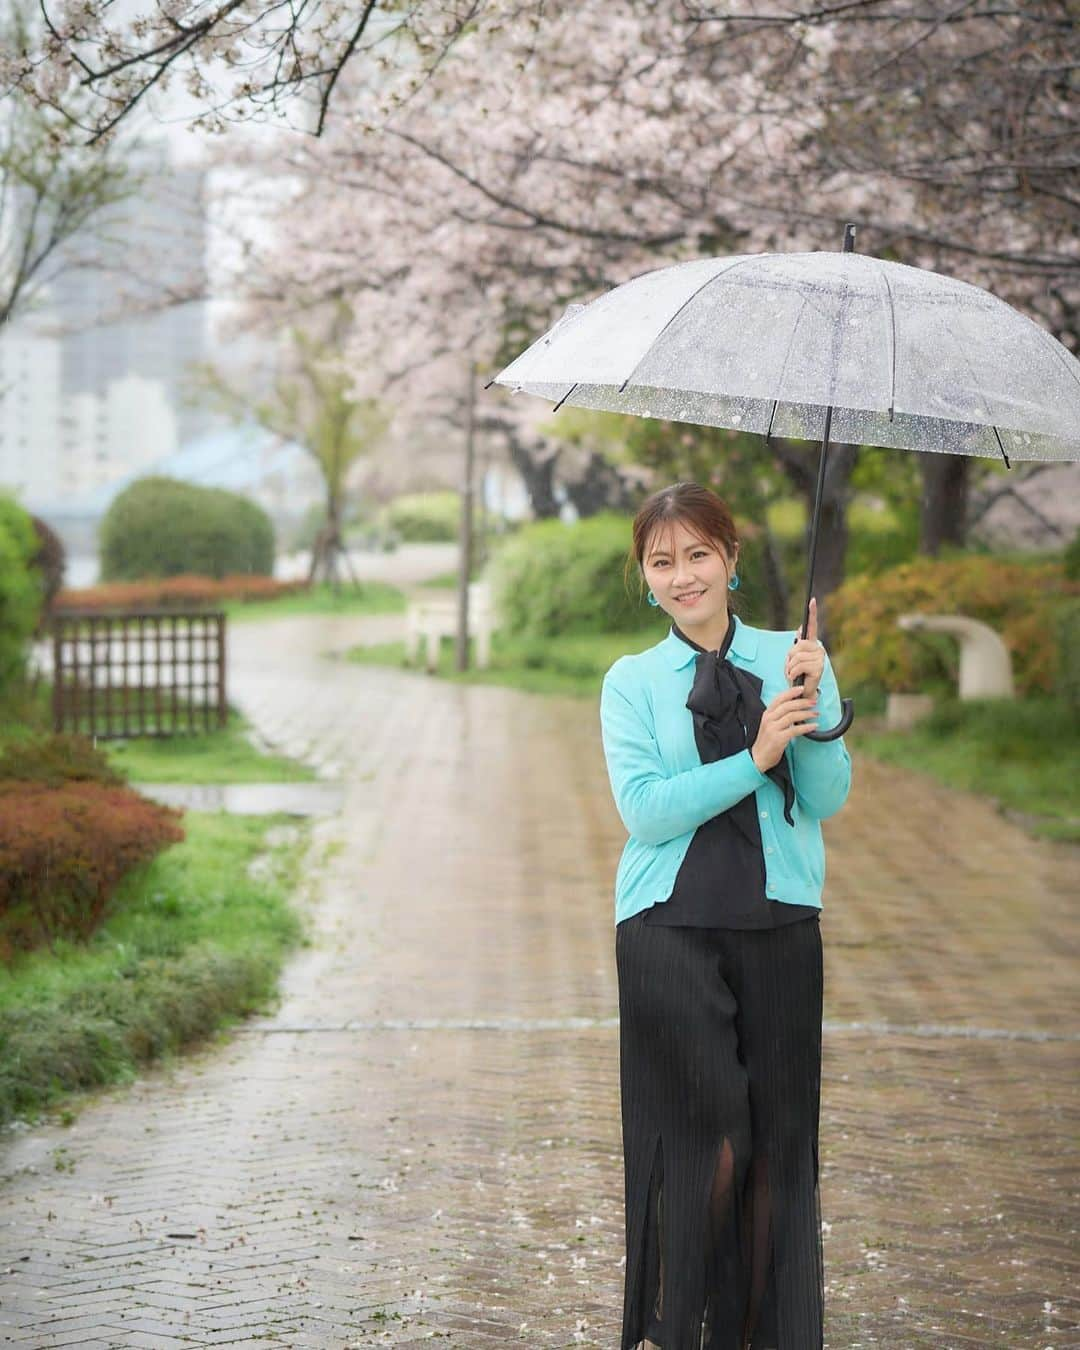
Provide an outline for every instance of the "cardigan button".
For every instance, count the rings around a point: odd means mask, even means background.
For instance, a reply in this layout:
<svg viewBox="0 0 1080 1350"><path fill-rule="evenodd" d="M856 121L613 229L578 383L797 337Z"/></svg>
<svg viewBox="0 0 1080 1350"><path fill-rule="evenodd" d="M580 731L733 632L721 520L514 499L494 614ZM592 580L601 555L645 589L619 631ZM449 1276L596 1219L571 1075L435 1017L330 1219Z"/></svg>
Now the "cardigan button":
<svg viewBox="0 0 1080 1350"><path fill-rule="evenodd" d="M763 810L760 814L761 819L768 819L768 812Z"/></svg>

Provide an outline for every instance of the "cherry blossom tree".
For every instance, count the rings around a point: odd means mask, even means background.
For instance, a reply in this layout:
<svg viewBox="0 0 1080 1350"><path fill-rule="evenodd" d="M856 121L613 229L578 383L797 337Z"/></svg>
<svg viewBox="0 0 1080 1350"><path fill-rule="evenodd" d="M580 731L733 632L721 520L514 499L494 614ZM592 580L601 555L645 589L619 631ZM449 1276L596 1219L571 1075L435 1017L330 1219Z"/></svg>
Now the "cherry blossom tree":
<svg viewBox="0 0 1080 1350"><path fill-rule="evenodd" d="M221 132L230 122L270 119L320 136L345 69L350 71L353 98L363 83L370 108L394 108L415 95L464 29L516 22L539 6L539 0L435 0L424 5L391 0L195 0L148 0L120 7L111 0L39 0L43 26L35 36L0 53L0 88L14 87L65 116L73 140L96 145L154 99L181 91L193 102L192 121L204 129Z"/></svg>
<svg viewBox="0 0 1080 1350"><path fill-rule="evenodd" d="M24 99L12 98L0 105L0 324L8 323L30 308L43 288L65 268L87 263L78 250L104 222L109 208L121 202L137 189L137 178L113 151L72 150L64 145L59 120L49 109ZM32 26L24 7L16 5L0 23L0 47L18 45Z"/></svg>
<svg viewBox="0 0 1080 1350"><path fill-rule="evenodd" d="M705 253L838 247L844 221L859 221L861 249L986 284L1075 347L1077 323L1076 101L1070 98L1080 43L1066 0L962 0L943 9L920 0L847 0L829 4L657 5L641 0L581 0L546 6L540 30L525 24L464 30L416 95L384 120L373 118L363 90L344 77L323 139L284 146L274 165L300 186L279 216L280 245L251 293L270 310L340 293L354 297L361 323L349 343L357 361L374 356L414 397L432 356L467 352L494 367L542 331L571 299L583 299L650 267ZM936 455L924 471L928 543L935 547L962 516L968 462ZM856 448L838 446L826 485L823 595L842 576L845 512ZM797 491L810 492L812 450L781 441L775 460Z"/></svg>

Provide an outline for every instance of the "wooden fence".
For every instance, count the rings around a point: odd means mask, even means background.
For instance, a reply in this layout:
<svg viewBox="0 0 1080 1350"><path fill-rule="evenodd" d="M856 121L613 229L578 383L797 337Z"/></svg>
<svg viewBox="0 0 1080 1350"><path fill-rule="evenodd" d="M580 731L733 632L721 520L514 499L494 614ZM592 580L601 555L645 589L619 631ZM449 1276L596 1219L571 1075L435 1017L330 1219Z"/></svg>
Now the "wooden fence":
<svg viewBox="0 0 1080 1350"><path fill-rule="evenodd" d="M102 739L133 737L165 737L203 732L226 724L226 617L224 612L156 610L133 613L58 611L52 615L53 663L53 721L55 731L77 732Z"/></svg>

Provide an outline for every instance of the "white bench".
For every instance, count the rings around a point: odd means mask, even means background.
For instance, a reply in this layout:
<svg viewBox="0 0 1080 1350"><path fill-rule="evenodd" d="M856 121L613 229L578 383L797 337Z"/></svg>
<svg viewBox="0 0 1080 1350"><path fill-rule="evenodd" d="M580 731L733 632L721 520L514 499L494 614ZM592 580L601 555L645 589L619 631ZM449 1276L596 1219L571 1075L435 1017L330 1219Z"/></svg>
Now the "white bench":
<svg viewBox="0 0 1080 1350"><path fill-rule="evenodd" d="M939 632L956 639L959 644L959 667L958 680L960 700L995 698L1013 699L1015 695L1011 655L1001 637L988 625L963 615L935 615L912 613L899 616L896 621L901 629L912 632Z"/></svg>
<svg viewBox="0 0 1080 1350"><path fill-rule="evenodd" d="M451 597L412 602L408 607L406 615L406 658L411 665L416 662L422 642L425 648L425 667L430 672L437 670L441 638L456 637L458 630L458 600L456 590ZM485 669L490 665L491 636L495 626L494 611L488 583L482 581L469 584L468 617L468 636L476 640L476 666Z"/></svg>

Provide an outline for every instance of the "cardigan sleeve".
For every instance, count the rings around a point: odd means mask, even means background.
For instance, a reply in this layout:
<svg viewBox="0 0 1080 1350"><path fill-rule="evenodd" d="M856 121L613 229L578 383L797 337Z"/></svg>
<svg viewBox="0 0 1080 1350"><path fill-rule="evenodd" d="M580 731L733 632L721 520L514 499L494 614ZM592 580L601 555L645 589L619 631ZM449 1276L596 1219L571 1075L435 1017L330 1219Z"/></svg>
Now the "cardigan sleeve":
<svg viewBox="0 0 1080 1350"><path fill-rule="evenodd" d="M799 805L807 814L820 820L830 817L844 805L851 786L851 760L842 737L830 742L815 742L797 736L788 746L793 784ZM841 714L840 696L834 672L826 652L825 667L819 686L819 729L827 730L839 722Z"/></svg>
<svg viewBox="0 0 1080 1350"><path fill-rule="evenodd" d="M767 781L745 748L736 754L671 775L665 770L649 715L628 692L619 687L610 670L603 680L601 695L601 731L609 778L616 807L628 833L647 844L657 845L689 832L729 808Z"/></svg>

